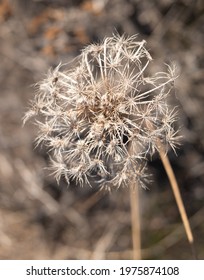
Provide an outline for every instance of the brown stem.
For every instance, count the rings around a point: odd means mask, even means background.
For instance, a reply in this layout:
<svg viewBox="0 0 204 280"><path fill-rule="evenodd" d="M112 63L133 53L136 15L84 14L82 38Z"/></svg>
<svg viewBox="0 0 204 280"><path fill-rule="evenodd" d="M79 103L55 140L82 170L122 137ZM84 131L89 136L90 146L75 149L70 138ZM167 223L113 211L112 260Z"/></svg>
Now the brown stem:
<svg viewBox="0 0 204 280"><path fill-rule="evenodd" d="M159 145L160 147L159 151L160 157L165 169L171 185L176 201L181 217L186 233L188 240L191 246L192 252L195 259L196 259L196 255L195 251L193 234L192 233L188 218L186 212L181 196L178 185L177 181L170 163L168 157L165 153L161 145Z"/></svg>
<svg viewBox="0 0 204 280"><path fill-rule="evenodd" d="M131 215L132 234L133 250L133 259L136 260L140 260L142 259L141 254L141 235L140 224L139 205L139 190L137 185L130 187L130 197Z"/></svg>

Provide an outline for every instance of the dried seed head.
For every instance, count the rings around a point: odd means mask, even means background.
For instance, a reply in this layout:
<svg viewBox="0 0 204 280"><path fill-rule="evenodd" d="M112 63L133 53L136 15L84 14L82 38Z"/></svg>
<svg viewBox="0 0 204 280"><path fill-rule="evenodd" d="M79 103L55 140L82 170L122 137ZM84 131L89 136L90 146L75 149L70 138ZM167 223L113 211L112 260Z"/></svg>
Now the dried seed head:
<svg viewBox="0 0 204 280"><path fill-rule="evenodd" d="M25 116L25 120L36 115L36 124L40 129L36 144L45 143L53 157L52 161L54 173L58 181L62 175L68 182L73 179L82 185L87 183L91 184L96 180L100 186L117 186L128 185L131 180L136 180L143 185L145 180L145 160L148 153L154 153L158 148L158 139L166 148L170 145L174 149L177 142L177 132L173 127L176 117L175 109L171 110L167 102L167 96L174 85L175 75L175 69L168 66L166 72L156 73L152 76L147 75L147 68L152 59L145 47L146 41L136 41L136 36L128 37L118 35L106 38L101 44L94 44L87 46L67 70L61 70L60 66L48 73L47 79L39 83L38 90L30 110Z"/></svg>

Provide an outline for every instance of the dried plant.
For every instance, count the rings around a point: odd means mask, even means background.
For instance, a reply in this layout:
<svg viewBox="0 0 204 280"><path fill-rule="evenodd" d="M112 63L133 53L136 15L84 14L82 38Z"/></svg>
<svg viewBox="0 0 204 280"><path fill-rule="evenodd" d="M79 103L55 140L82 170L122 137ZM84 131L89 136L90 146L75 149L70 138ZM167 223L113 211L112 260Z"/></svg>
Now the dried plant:
<svg viewBox="0 0 204 280"><path fill-rule="evenodd" d="M68 66L68 70L60 71L60 65L54 71L50 71L47 78L37 85L37 90L35 98L30 109L25 116L25 120L33 116L38 117L35 123L40 128L36 143L38 145L42 142L47 146L52 158L53 171L58 182L61 176L65 177L68 183L73 179L82 185L97 181L97 185L109 187L128 185L130 181L135 180L143 186L146 178L144 171L146 157L148 153L153 154L158 148L158 139L164 144L165 148L169 145L174 149L177 141L177 131L172 127L176 117L175 109L171 110L166 101L168 94L173 86L175 76L174 69L168 66L168 71L157 73L153 76L149 76L144 73L152 59L145 47L145 41L136 41L136 36L128 37L113 36L105 39L103 43L87 46L77 58ZM132 153L128 152L131 145Z"/></svg>
<svg viewBox="0 0 204 280"><path fill-rule="evenodd" d="M126 186L133 188L139 185L146 188L146 181L148 177L145 167L147 156L159 152L162 160L170 146L174 151L178 141L177 131L173 128L177 113L175 107L171 109L167 102L167 97L174 85L174 81L176 77L175 67L167 66L167 72L158 72L151 75L147 68L152 59L145 46L145 41L138 41L136 36L128 37L115 35L106 39L100 44L92 44L83 49L80 55L68 65L59 66L48 74L47 78L38 84L36 94L30 110L26 113L24 121L35 116L35 124L40 128L36 141L36 145L42 143L46 145L51 158L53 172L58 182L63 176L69 184L72 180L81 185L93 185L97 183L97 186L110 189L115 187ZM183 221L187 219L186 212L181 214ZM180 210L179 202L183 205L180 196L177 202ZM191 230L187 220L187 230ZM138 225L134 227L138 233ZM134 208L134 202L131 203Z"/></svg>

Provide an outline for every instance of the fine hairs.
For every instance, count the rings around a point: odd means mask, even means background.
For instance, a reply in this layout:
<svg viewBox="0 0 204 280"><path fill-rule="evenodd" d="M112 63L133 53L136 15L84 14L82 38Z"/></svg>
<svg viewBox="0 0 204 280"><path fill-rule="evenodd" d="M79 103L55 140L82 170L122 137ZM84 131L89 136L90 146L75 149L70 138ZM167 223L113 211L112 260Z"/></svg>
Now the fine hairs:
<svg viewBox="0 0 204 280"><path fill-rule="evenodd" d="M138 41L136 35L130 37L126 36L113 35L104 39L102 43L89 45L82 50L80 55L67 65L60 65L48 73L47 78L36 85L36 93L29 110L24 117L24 122L31 117L35 117L35 123L39 129L36 145L43 143L48 149L52 165L51 170L59 183L61 176L65 178L68 184L73 180L81 186L88 185L111 189L123 186L129 186L131 181L135 181L144 188L148 177L145 166L148 154L152 155L162 147L166 152L170 146L174 151L179 139L178 132L174 127L177 113L175 108L170 108L166 98L174 87L174 81L176 77L176 71L175 66L166 65L166 72L157 72L152 75L148 74L148 67L152 60L151 55L147 50L145 40Z"/></svg>

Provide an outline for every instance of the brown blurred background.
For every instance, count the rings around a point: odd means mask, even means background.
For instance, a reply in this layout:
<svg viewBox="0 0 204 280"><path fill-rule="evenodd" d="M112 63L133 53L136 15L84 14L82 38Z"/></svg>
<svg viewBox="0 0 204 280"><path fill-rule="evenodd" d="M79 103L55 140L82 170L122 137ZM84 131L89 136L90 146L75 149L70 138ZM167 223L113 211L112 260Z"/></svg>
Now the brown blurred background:
<svg viewBox="0 0 204 280"><path fill-rule="evenodd" d="M0 5L0 185L0 259L131 259L131 230L129 208L129 189L120 189L112 193L102 193L96 194L94 189L74 186L67 187L63 181L58 185L45 169L49 163L49 159L44 148L34 148L34 141L36 134L36 127L31 122L22 127L22 118L34 93L33 84L44 78L48 69L55 66L60 62L67 62L77 55L83 47L91 42L96 42L116 32L132 35L138 33L138 38L147 40L147 46L158 68L165 63L176 61L180 74L176 82L176 97L173 104L178 106L180 111L179 123L183 139L176 155L170 152L169 156L181 188L182 195L193 230L199 260L204 258L204 106L204 2L200 0L84 0L61 0L57 1L39 0L1 0ZM149 164L149 169L152 176L152 182L148 190L140 190L142 232L143 259L192 259L190 250L171 189L159 159L155 156Z"/></svg>

